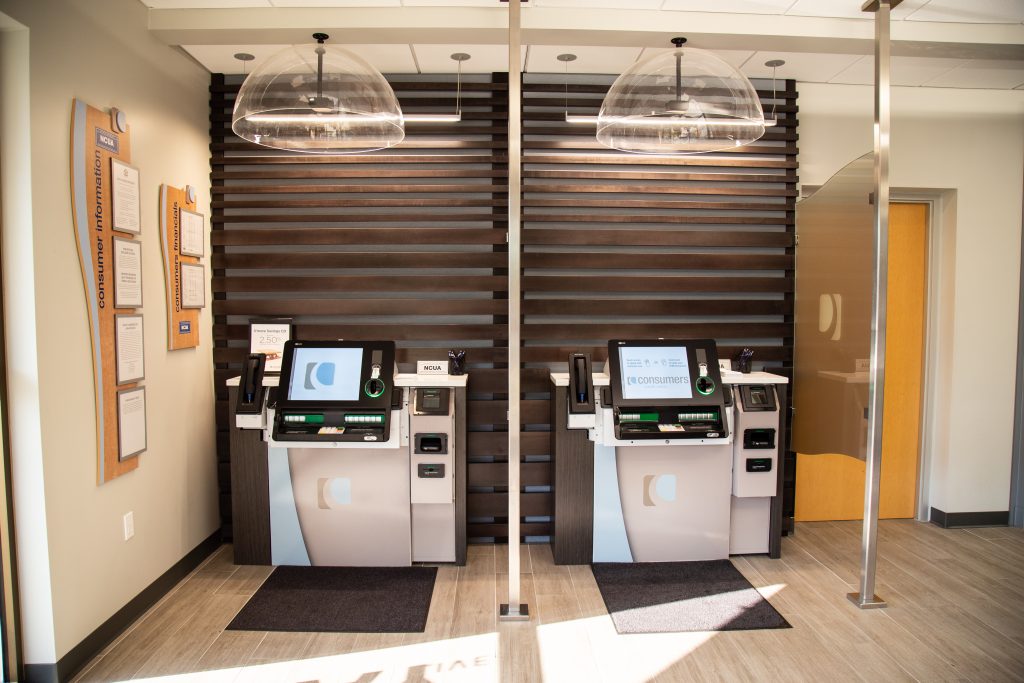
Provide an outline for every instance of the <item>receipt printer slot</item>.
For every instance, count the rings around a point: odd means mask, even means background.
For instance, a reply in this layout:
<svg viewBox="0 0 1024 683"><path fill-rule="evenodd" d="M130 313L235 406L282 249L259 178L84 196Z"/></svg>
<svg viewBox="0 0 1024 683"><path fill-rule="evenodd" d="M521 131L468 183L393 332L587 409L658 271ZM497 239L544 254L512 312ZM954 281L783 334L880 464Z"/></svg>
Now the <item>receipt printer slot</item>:
<svg viewBox="0 0 1024 683"><path fill-rule="evenodd" d="M448 454L448 439L447 434L416 434L414 437L414 454Z"/></svg>
<svg viewBox="0 0 1024 683"><path fill-rule="evenodd" d="M766 450L775 449L775 438L776 430L769 428L750 428L743 431L743 449Z"/></svg>

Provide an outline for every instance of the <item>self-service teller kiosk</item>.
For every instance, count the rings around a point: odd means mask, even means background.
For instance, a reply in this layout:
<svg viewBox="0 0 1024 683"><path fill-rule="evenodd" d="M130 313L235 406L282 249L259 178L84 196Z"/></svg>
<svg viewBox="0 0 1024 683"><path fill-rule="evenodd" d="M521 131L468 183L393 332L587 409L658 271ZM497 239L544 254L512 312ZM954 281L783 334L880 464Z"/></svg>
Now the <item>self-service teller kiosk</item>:
<svg viewBox="0 0 1024 683"><path fill-rule="evenodd" d="M778 452L786 441L780 407L784 405L787 378L762 372L743 374L721 369L714 340L658 340L614 340L609 343L606 373L593 374L587 354L573 354L569 360L570 373L553 373L552 436L554 507L552 547L556 563L689 561L723 559L732 554L766 553L778 557L781 528L781 460Z"/></svg>
<svg viewBox="0 0 1024 683"><path fill-rule="evenodd" d="M249 373L238 380L232 394L235 424L231 438L232 520L236 562L273 565L398 566L419 562L465 562L465 376L396 374L394 342L349 342L289 341L285 347L278 385L261 393ZM268 376L261 384L275 384Z"/></svg>

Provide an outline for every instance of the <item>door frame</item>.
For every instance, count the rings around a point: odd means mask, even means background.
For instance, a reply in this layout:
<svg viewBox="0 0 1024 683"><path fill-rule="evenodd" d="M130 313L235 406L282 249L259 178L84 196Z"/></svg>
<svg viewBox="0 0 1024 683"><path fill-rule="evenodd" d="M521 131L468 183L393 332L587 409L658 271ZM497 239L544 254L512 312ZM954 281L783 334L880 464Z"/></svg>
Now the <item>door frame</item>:
<svg viewBox="0 0 1024 683"><path fill-rule="evenodd" d="M1013 435L1011 450L1011 482L1009 516L1009 526L1024 527L1024 446L1022 446L1022 432L1024 432L1024 359L1022 355L1024 351L1024 225L1022 225L1021 261L1020 278L1021 287L1018 314L1018 344Z"/></svg>
<svg viewBox="0 0 1024 683"><path fill-rule="evenodd" d="M943 345L942 325L949 322L939 306L943 287L954 275L949 267L943 268L945 254L954 248L956 190L949 189L893 188L890 203L919 203L928 206L925 299L925 317L921 393L920 432L916 489L915 520L928 522L930 513L930 492L932 457L936 440L934 430L940 418L941 408L936 399L940 394L939 370L942 356L948 351Z"/></svg>

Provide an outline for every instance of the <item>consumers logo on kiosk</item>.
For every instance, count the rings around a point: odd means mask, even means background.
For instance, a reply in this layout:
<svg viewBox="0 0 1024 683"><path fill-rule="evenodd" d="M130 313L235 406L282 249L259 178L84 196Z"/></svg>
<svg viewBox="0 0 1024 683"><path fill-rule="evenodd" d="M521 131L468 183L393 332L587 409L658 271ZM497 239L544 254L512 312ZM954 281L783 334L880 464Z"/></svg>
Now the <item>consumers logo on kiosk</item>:
<svg viewBox="0 0 1024 683"><path fill-rule="evenodd" d="M308 362L305 367L304 382L304 388L308 390L316 390L325 387L333 386L335 379L335 371L336 367L333 362Z"/></svg>
<svg viewBox="0 0 1024 683"><path fill-rule="evenodd" d="M677 477L673 474L662 474L658 475L645 475L643 478L643 505L646 507L654 507L661 503L668 503L675 502L677 495Z"/></svg>

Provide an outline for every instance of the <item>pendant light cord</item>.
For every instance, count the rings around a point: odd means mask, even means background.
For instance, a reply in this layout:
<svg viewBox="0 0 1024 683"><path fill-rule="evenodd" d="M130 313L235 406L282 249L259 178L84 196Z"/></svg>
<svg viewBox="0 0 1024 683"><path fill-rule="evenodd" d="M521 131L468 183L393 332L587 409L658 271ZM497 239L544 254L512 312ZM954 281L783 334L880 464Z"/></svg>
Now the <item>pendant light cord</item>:
<svg viewBox="0 0 1024 683"><path fill-rule="evenodd" d="M565 117L568 117L568 108L567 104L568 96L568 60L563 60L564 72L564 80L563 78L564 91L563 104Z"/></svg>
<svg viewBox="0 0 1024 683"><path fill-rule="evenodd" d="M776 119L776 106L777 102L776 89L776 74L777 66L773 64L772 71L772 84L773 88L772 93L772 119Z"/></svg>
<svg viewBox="0 0 1024 683"><path fill-rule="evenodd" d="M462 112L461 109L461 81L462 59L458 60L457 77L457 86L456 109L456 114L461 117Z"/></svg>
<svg viewBox="0 0 1024 683"><path fill-rule="evenodd" d="M323 68L324 48L321 46L316 49L318 62L317 71L317 99L318 101L322 100L323 94Z"/></svg>
<svg viewBox="0 0 1024 683"><path fill-rule="evenodd" d="M326 40L329 36L324 33L314 33L313 38L317 40L318 45L315 51L317 55L317 96L315 106L322 106L323 96L323 59L326 51L324 46Z"/></svg>

